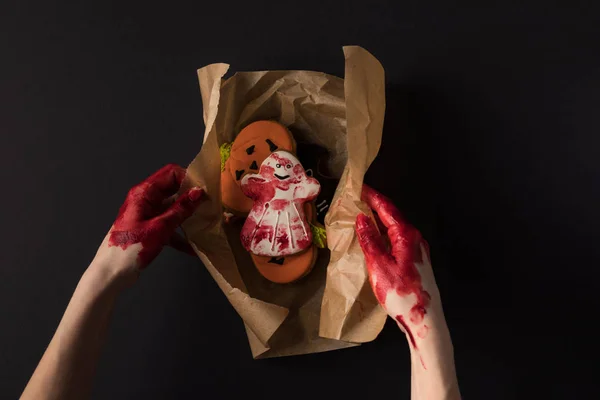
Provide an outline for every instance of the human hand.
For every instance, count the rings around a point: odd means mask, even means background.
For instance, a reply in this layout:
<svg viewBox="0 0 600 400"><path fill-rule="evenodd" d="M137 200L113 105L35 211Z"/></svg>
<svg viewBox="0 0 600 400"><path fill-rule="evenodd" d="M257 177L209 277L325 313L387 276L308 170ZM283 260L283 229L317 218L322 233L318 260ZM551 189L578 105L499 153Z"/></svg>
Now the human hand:
<svg viewBox="0 0 600 400"><path fill-rule="evenodd" d="M356 230L361 247L364 253L371 285L379 302L390 316L396 320L399 326L407 335L413 348L417 349L417 341L425 338L437 315L444 314L435 312L441 305L439 294L431 266L428 245L418 230L405 221L398 209L392 204L391 200L368 186L363 185L362 198L377 215L386 229L391 250L389 250L384 237L370 218L363 214L357 215Z"/></svg>
<svg viewBox="0 0 600 400"><path fill-rule="evenodd" d="M178 196L176 194L185 176L185 170L180 166L173 164L167 164L142 182L130 189L114 223L100 247L92 265L100 264L104 268L108 270L110 276L130 284L136 279L140 271L144 269L160 252L165 244L169 244L178 249L185 249L187 244L176 232L177 227L186 219L191 216L198 205L204 198L204 190L195 187Z"/></svg>

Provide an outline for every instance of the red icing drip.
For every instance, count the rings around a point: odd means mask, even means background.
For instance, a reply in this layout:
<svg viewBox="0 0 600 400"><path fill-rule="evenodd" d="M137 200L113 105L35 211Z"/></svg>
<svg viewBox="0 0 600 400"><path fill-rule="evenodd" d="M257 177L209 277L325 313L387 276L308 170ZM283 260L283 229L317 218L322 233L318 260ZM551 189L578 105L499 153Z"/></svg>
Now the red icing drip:
<svg viewBox="0 0 600 400"><path fill-rule="evenodd" d="M265 239L272 241L272 239L273 233L271 229L268 229L271 227L266 226L262 225L264 226L259 226L254 237L254 243L257 244L261 241Z"/></svg>
<svg viewBox="0 0 600 400"><path fill-rule="evenodd" d="M283 235L277 237L277 242L279 245L280 249L284 250L288 248L289 246L289 239L287 234L283 234Z"/></svg>
<svg viewBox="0 0 600 400"><path fill-rule="evenodd" d="M250 198L256 201L262 198L271 198L275 196L275 186L269 182L265 181L263 178L257 177L249 177L247 182L249 183L242 185L242 190L245 195ZM264 207L264 202L262 202L262 203Z"/></svg>
<svg viewBox="0 0 600 400"><path fill-rule="evenodd" d="M301 248L307 248L311 246L312 240L305 239L301 239L297 241L297 243L296 247Z"/></svg>
<svg viewBox="0 0 600 400"><path fill-rule="evenodd" d="M293 164L291 160L288 158L282 155L280 154L282 153L273 153L269 156L272 158L279 164L284 165ZM301 165L300 166L302 169Z"/></svg>
<svg viewBox="0 0 600 400"><path fill-rule="evenodd" d="M251 219L247 219L244 226L248 225L247 226L247 229L251 232L253 232L257 229L257 225L255 220ZM251 236L241 235L241 238L242 244L245 248L249 248L250 244Z"/></svg>
<svg viewBox="0 0 600 400"><path fill-rule="evenodd" d="M303 169L302 165L298 164L293 169L293 171L294 175L298 175L304 172L304 167Z"/></svg>
<svg viewBox="0 0 600 400"><path fill-rule="evenodd" d="M281 211L288 207L290 203L289 201L282 199L273 199L269 204L270 207L275 211Z"/></svg>
<svg viewBox="0 0 600 400"><path fill-rule="evenodd" d="M185 175L185 170L174 164L169 164L162 168L144 181L131 189L120 209L109 235L108 245L120 247L125 250L134 244L140 243L141 247L137 258L140 269L146 267L170 240L175 230L185 219L191 215L202 198L204 194L203 190L193 189L181 195L170 207L166 207L163 202L170 196L176 193Z"/></svg>

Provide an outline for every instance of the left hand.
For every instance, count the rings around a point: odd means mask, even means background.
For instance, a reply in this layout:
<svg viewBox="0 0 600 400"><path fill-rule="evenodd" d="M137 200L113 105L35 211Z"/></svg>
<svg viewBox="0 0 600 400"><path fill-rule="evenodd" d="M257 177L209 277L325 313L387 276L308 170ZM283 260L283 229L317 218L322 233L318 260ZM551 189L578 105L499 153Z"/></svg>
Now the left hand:
<svg viewBox="0 0 600 400"><path fill-rule="evenodd" d="M425 338L434 318L442 314L438 290L430 263L429 248L419 231L408 223L388 198L364 184L362 194L362 198L377 215L386 229L391 249L387 248L385 239L370 218L363 214L357 215L356 230L365 258L370 282L378 301L390 316L396 320L400 328L406 333L413 348L417 349L417 340Z"/></svg>
<svg viewBox="0 0 600 400"><path fill-rule="evenodd" d="M185 170L180 166L173 164L168 164L139 184L131 188L112 227L100 247L94 261L108 267L112 276L131 283L136 279L140 271L144 269L160 252L165 244L170 244L179 249L185 249L187 244L176 232L177 227L193 213L198 205L204 198L204 190L195 187L176 197L176 195L185 176Z"/></svg>

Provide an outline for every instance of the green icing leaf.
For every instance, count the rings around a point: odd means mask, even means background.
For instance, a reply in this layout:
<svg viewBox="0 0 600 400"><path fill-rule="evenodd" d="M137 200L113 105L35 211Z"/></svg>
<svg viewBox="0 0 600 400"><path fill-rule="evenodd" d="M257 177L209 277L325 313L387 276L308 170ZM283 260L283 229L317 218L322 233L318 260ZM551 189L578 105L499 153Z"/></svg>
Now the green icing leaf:
<svg viewBox="0 0 600 400"><path fill-rule="evenodd" d="M309 222L310 227L312 232L313 240L313 242L317 247L322 248L326 248L327 244L327 238L326 229L323 227L315 225Z"/></svg>
<svg viewBox="0 0 600 400"><path fill-rule="evenodd" d="M230 156L231 151L232 143L223 143L219 148L221 164L221 172L223 172L225 168L225 164L227 160Z"/></svg>

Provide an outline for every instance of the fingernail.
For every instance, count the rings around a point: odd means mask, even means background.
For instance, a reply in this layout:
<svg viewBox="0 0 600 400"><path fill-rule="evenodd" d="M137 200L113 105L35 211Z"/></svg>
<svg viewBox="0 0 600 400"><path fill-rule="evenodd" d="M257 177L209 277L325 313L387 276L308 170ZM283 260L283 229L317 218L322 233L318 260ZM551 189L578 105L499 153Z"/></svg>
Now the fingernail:
<svg viewBox="0 0 600 400"><path fill-rule="evenodd" d="M196 201L200 199L203 195L204 191L200 188L198 187L196 187L191 189L188 195L191 200L195 202Z"/></svg>

